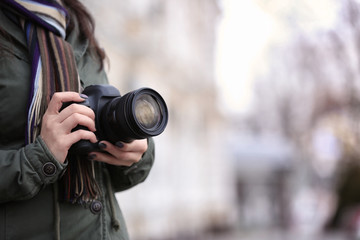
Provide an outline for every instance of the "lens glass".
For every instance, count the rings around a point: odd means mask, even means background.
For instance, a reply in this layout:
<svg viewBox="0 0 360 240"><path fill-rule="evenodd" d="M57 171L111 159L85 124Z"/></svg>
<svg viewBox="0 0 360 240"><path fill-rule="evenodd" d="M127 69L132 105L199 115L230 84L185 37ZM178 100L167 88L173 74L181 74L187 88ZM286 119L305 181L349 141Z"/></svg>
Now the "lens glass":
<svg viewBox="0 0 360 240"><path fill-rule="evenodd" d="M144 128L149 129L156 127L161 120L161 112L160 107L157 101L151 95L147 94L143 94L136 99L135 106L135 115L137 119L137 120Z"/></svg>

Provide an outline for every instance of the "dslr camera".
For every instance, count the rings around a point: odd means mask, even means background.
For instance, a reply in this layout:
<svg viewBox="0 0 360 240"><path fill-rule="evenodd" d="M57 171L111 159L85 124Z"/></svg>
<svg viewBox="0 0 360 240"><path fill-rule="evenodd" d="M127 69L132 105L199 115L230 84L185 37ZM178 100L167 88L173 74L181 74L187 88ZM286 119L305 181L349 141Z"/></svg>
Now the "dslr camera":
<svg viewBox="0 0 360 240"><path fill-rule="evenodd" d="M106 140L115 143L119 141L126 142L130 142L136 139L143 139L161 134L164 130L167 124L168 118L168 110L165 102L159 93L150 88L142 88L129 92L122 97L119 91L114 87L110 85L92 85L85 88L82 93L89 97L83 102L77 103L90 107L95 113L95 125L97 129L95 133L99 141ZM93 151L101 151L97 143L92 143L87 140L81 140L70 147L70 152L79 155L85 155ZM86 128L82 126L78 126L74 129ZM71 104L72 103L65 103L63 108Z"/></svg>

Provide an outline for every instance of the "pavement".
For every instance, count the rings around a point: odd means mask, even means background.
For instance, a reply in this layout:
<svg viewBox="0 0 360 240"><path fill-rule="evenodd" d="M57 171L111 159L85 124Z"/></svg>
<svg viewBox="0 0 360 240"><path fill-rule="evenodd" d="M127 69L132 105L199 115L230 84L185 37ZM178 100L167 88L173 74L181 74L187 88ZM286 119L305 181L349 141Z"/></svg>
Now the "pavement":
<svg viewBox="0 0 360 240"><path fill-rule="evenodd" d="M346 235L342 233L316 234L305 234L293 232L273 231L261 231L259 232L233 232L218 234L214 235L214 234L210 235L198 236L193 239L189 238L179 239L180 240L239 240L359 240L360 238L353 238Z"/></svg>

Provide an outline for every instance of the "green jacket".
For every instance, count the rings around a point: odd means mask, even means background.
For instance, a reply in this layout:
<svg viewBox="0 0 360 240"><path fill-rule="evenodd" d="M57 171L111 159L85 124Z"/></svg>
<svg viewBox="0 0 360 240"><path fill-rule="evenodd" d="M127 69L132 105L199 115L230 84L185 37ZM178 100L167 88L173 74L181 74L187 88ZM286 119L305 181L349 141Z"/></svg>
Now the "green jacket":
<svg viewBox="0 0 360 240"><path fill-rule="evenodd" d="M130 167L118 167L96 162L96 176L102 192L100 202L102 206L96 214L91 207L87 208L77 205L62 202L57 200L56 183L66 168L66 164L62 164L56 161L39 136L34 143L24 146L24 137L27 114L26 109L29 91L30 68L31 64L24 34L21 28L6 17L0 8L0 26L7 34L11 35L11 39L7 38L0 34L0 45L3 49L0 53L0 240L43 240L55 239L58 233L55 226L60 222L60 231L61 239L97 239L128 239L128 235L123 217L114 195L114 192L125 190L145 180L151 168L154 158L154 142L149 138L149 148L140 161ZM98 71L99 65L89 53L87 42L79 40L77 27L66 39L73 47L79 73L83 86L107 83L105 71ZM49 165L56 167L53 175L46 174L44 166ZM116 218L120 224L120 229L116 229L113 225Z"/></svg>

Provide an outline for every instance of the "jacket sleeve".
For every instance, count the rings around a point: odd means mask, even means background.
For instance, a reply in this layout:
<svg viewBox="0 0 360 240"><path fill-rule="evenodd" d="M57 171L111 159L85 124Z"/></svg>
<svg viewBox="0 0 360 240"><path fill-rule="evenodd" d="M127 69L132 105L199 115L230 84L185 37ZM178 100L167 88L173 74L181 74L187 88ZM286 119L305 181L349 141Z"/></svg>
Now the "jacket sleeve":
<svg viewBox="0 0 360 240"><path fill-rule="evenodd" d="M136 163L129 167L120 167L111 165L107 165L108 171L109 171L112 184L113 187L116 192L122 191L130 188L142 182L147 178L154 162L155 156L155 145L153 139L149 137L148 142L148 148L142 157L140 161Z"/></svg>
<svg viewBox="0 0 360 240"><path fill-rule="evenodd" d="M35 142L17 150L0 150L0 203L30 199L36 195L39 191L47 185L55 182L66 168L66 164L62 164L54 158L40 136L37 138Z"/></svg>

